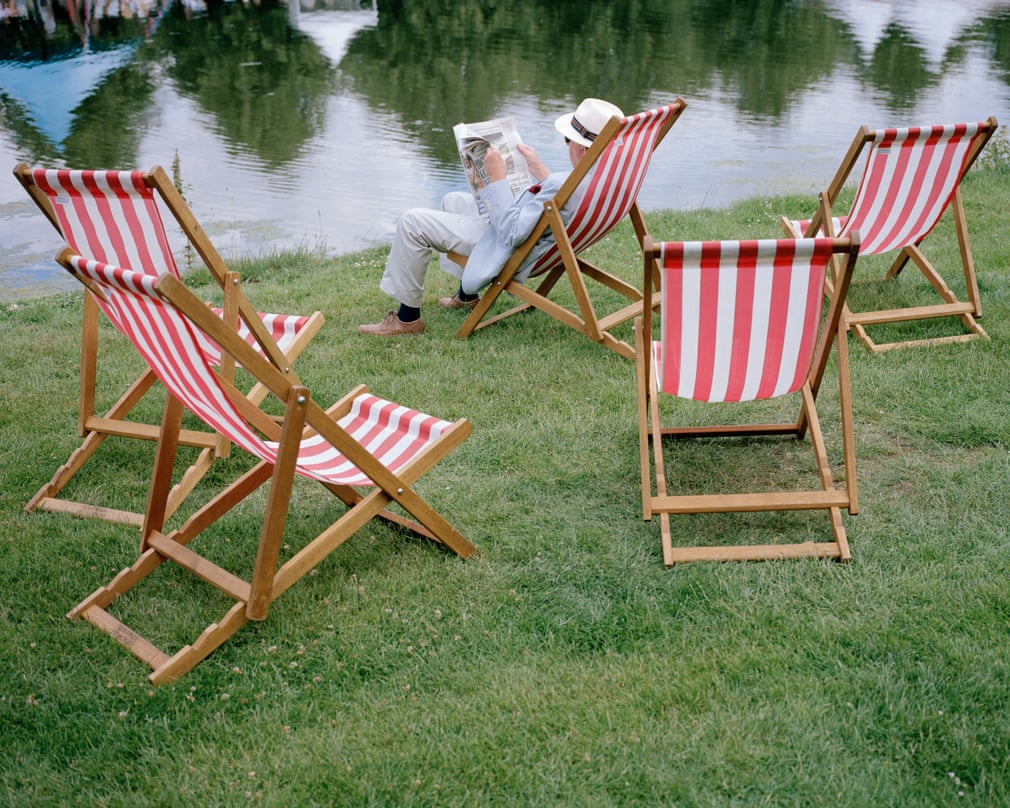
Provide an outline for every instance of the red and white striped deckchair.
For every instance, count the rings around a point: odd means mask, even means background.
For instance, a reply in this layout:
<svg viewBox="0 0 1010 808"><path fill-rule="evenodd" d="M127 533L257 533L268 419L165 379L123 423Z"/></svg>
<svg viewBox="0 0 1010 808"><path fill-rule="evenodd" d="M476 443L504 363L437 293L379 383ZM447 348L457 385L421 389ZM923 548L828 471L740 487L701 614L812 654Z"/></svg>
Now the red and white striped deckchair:
<svg viewBox="0 0 1010 808"><path fill-rule="evenodd" d="M580 253L604 237L627 216L631 219L640 247L648 231L636 201L655 150L687 106L680 97L671 104L623 118L613 117L552 199L545 202L543 215L528 238L519 246L458 331L456 337L465 338L478 329L533 306L626 358L634 359L634 347L611 333L615 327L634 318L639 311L643 293L634 285L580 258ZM593 279L632 303L602 317L597 314L584 279ZM549 229L555 243L533 264L528 277L543 277L534 290L515 277L523 262ZM576 300L571 309L547 297L562 276L567 276ZM560 210L591 171L583 198L567 227L562 221ZM495 301L505 291L524 302L520 306L484 319ZM451 256L465 265L465 257Z"/></svg>
<svg viewBox="0 0 1010 808"><path fill-rule="evenodd" d="M982 311L960 188L961 180L999 125L993 116L984 122L873 130L861 127L826 192L812 220L781 219L784 232L789 236L839 235L859 231L862 240L861 255L879 255L900 250L885 276L889 280L895 279L910 259L916 265L943 301L937 304L855 312L846 307L845 321L867 348L877 352L895 348L967 341L987 334L977 321ZM949 207L952 213L960 253L966 300L962 303L919 247ZM939 318L958 317L968 333L878 343L867 333L866 326ZM832 210L864 151L865 157L863 172L850 209L843 217Z"/></svg>
<svg viewBox="0 0 1010 808"><path fill-rule="evenodd" d="M214 310L235 326L249 344L272 352L269 358L279 367L288 369L324 323L320 311L306 316L258 313L240 290L238 274L230 272L163 169L156 167L148 172L33 168L20 163L13 172L24 188L73 250L108 263L133 268L155 277L164 274L180 277L160 208L167 208L192 246L222 288L224 306ZM25 506L30 511L36 508L141 525L142 513L80 502L61 496L61 492L109 436L156 440L160 427L127 417L155 381L152 373L145 373L102 415L95 413L99 315L95 302L86 292L84 305L78 430L83 442ZM202 451L169 494L168 513L174 512L217 458L227 453L228 446L215 436L185 429L179 438L184 445L199 447ZM265 390L250 390L252 401L262 400ZM212 346L204 346L211 361L219 361Z"/></svg>
<svg viewBox="0 0 1010 808"><path fill-rule="evenodd" d="M652 310L646 305L636 324L636 356L641 482L644 519L660 516L664 564L697 560L751 560L787 557L832 557L846 562L851 557L840 510L858 513L858 503L847 347L842 312L859 247L858 234L842 239L809 239L646 243L644 254L644 289L649 292L657 261L661 269L661 314L658 337L654 339ZM713 492L668 495L662 439L785 435L801 440L809 431L820 486L811 490ZM821 509L829 511L834 541L675 547L671 536L670 514L796 510ZM662 394L703 402L753 402L792 394L799 399L799 417L793 422L763 423L756 404L735 408L747 412L746 420L709 426L663 427L659 399ZM815 403L832 348L836 346L845 481L835 484ZM825 275L834 259L838 269L829 306L822 306Z"/></svg>
<svg viewBox="0 0 1010 808"><path fill-rule="evenodd" d="M476 549L413 490L416 481L471 434L468 420L446 421L379 398L360 385L326 411L313 400L308 389L281 371L210 310L173 275L151 275L82 258L66 247L57 259L101 301L115 326L132 342L169 394L137 561L68 612L68 617L85 619L104 630L152 668L151 682L166 682L185 673L250 620L265 620L270 603L375 516L391 521L468 558ZM108 607L165 561L173 561L236 600L222 619L211 623L193 643L172 654L165 653L109 613ZM168 489L175 457L177 431L184 406L222 436L260 461L170 533L164 533L164 492ZM270 483L253 569L248 580L226 570L191 548L190 543L266 482ZM285 535L294 477L317 481L349 507L342 516L281 563L282 543L296 543ZM225 356L251 373L284 407L280 420L252 403L204 353L207 344L218 346ZM407 516L386 509L394 502Z"/></svg>

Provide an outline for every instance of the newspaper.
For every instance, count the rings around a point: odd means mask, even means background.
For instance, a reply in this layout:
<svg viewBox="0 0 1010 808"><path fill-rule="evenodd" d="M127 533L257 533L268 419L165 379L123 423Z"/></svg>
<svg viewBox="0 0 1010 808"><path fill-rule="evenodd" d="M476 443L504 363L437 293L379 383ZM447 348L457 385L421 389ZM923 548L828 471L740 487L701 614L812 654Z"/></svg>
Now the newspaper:
<svg viewBox="0 0 1010 808"><path fill-rule="evenodd" d="M513 118L507 117L476 123L459 123L452 128L468 183L475 195L480 213L486 215L485 202L476 193L490 183L484 168L484 157L490 147L497 149L505 159L506 178L514 196L530 186L531 179L525 159L517 147L522 142Z"/></svg>

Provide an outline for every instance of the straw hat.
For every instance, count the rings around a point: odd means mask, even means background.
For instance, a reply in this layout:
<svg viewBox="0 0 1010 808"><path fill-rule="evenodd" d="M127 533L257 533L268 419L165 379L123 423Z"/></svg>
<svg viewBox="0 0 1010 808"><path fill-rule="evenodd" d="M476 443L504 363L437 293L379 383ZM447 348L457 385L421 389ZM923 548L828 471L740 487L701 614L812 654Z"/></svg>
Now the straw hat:
<svg viewBox="0 0 1010 808"><path fill-rule="evenodd" d="M624 117L622 110L616 106L604 100L593 98L587 98L582 101L574 112L561 115L555 122L556 129L567 138L585 147L591 146L596 137L612 116Z"/></svg>

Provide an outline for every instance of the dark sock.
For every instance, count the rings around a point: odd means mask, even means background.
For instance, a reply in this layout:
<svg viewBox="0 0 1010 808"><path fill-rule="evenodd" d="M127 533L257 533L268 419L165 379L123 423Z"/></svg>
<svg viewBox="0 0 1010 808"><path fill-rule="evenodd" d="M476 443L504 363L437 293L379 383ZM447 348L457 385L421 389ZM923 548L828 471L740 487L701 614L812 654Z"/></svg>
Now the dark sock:
<svg viewBox="0 0 1010 808"><path fill-rule="evenodd" d="M478 299L479 294L466 294L463 290L461 285L457 291L457 295L461 301L467 302Z"/></svg>
<svg viewBox="0 0 1010 808"><path fill-rule="evenodd" d="M415 321L419 319L421 312L419 307L411 307L404 304L400 304L397 314L398 319L402 322L406 323Z"/></svg>

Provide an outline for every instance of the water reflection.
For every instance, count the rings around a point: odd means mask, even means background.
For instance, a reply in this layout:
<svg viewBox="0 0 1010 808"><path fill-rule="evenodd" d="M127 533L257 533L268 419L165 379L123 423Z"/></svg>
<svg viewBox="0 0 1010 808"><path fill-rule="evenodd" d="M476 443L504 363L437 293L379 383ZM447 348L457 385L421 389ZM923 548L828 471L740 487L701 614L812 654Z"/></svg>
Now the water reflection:
<svg viewBox="0 0 1010 808"><path fill-rule="evenodd" d="M549 164L564 166L566 159L549 121L587 94L610 98L631 112L684 95L690 106L659 153L641 199L645 208L721 205L754 193L813 192L826 180L858 125L948 122L996 116L1009 123L1010 0L745 0L730 4L691 0L604 0L576 5L543 0L374 0L224 2L13 0L0 11L0 149L14 162L103 167L145 167L177 161L188 199L221 250L235 256L304 244L340 253L387 240L398 212L409 205L434 203L443 192L463 183L450 132L453 123L510 113ZM0 299L26 295L64 283L51 259L59 243L12 178L0 182Z"/></svg>

